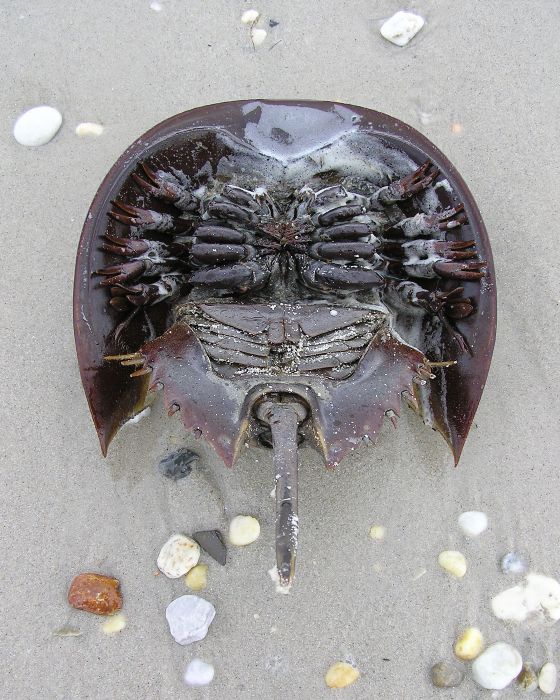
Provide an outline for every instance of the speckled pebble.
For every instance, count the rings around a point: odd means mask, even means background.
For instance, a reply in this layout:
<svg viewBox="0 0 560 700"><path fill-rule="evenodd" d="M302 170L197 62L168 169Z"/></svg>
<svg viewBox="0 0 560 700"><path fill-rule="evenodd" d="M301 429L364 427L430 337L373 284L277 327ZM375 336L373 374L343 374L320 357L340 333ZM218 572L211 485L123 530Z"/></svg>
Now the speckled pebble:
<svg viewBox="0 0 560 700"><path fill-rule="evenodd" d="M184 674L184 681L188 686L195 687L200 687L205 686L211 683L214 677L214 667L210 664L205 662L195 657L188 665Z"/></svg>
<svg viewBox="0 0 560 700"><path fill-rule="evenodd" d="M455 665L445 661L440 661L432 666L431 671L431 679L434 686L442 688L451 687L456 687L460 685L464 678L464 671Z"/></svg>
<svg viewBox="0 0 560 700"><path fill-rule="evenodd" d="M166 615L171 634L178 644L187 645L205 638L209 627L215 615L215 609L213 605L204 599L194 595L184 595L174 600L167 606Z"/></svg>
<svg viewBox="0 0 560 700"><path fill-rule="evenodd" d="M344 688L354 683L358 678L360 674L358 670L350 664L345 662L337 662L329 668L325 676L325 683L330 688Z"/></svg>
<svg viewBox="0 0 560 700"><path fill-rule="evenodd" d="M260 525L257 519L251 516L245 515L239 515L234 517L230 523L229 532L229 539L232 544L238 546L245 546L257 540L260 534Z"/></svg>
<svg viewBox="0 0 560 700"><path fill-rule="evenodd" d="M468 537L473 538L478 536L486 530L488 526L488 519L485 513L478 511L469 511L461 514L458 519L458 524L463 533Z"/></svg>
<svg viewBox="0 0 560 700"><path fill-rule="evenodd" d="M207 578L208 566L205 564L198 564L187 573L185 579L186 585L192 590L197 592L204 590L207 586Z"/></svg>
<svg viewBox="0 0 560 700"><path fill-rule="evenodd" d="M197 564L200 556L200 548L197 542L186 536L181 534L173 534L163 546L159 554L157 561L157 566L162 573L169 578L178 578L184 575Z"/></svg>
<svg viewBox="0 0 560 700"><path fill-rule="evenodd" d="M554 663L548 662L543 665L538 676L538 686L542 692L548 695L554 693L557 683L557 669Z"/></svg>
<svg viewBox="0 0 560 700"><path fill-rule="evenodd" d="M526 692L532 692L537 689L538 685L538 679L536 674L531 664L524 664L521 672L517 678L517 683L522 690Z"/></svg>
<svg viewBox="0 0 560 700"><path fill-rule="evenodd" d="M62 116L59 111L52 107L43 105L30 109L19 116L14 125L13 130L13 134L16 141L23 146L34 147L44 145L51 141L60 129L62 122Z"/></svg>
<svg viewBox="0 0 560 700"><path fill-rule="evenodd" d="M425 23L424 19L420 16L413 13L402 11L398 11L380 26L380 32L385 39L398 46L402 47L409 43L412 38L421 30Z"/></svg>
<svg viewBox="0 0 560 700"><path fill-rule="evenodd" d="M490 646L475 659L472 665L472 674L475 681L482 687L487 689L500 690L508 686L519 674L522 668L522 658L519 652L515 648L508 644L502 642L498 642Z"/></svg>
<svg viewBox="0 0 560 700"><path fill-rule="evenodd" d="M466 629L465 629L457 639L454 646L454 652L457 657L458 658L464 661L469 661L474 659L480 654L484 647L483 635L479 629L475 627L471 627Z"/></svg>
<svg viewBox="0 0 560 700"><path fill-rule="evenodd" d="M527 566L523 558L518 554L514 552L509 552L503 556L500 562L500 566L503 573L510 574L522 574L526 572Z"/></svg>
<svg viewBox="0 0 560 700"><path fill-rule="evenodd" d="M457 578L462 578L465 574L467 570L467 565L466 560L463 554L457 551L448 550L440 553L438 560L439 565L448 573Z"/></svg>

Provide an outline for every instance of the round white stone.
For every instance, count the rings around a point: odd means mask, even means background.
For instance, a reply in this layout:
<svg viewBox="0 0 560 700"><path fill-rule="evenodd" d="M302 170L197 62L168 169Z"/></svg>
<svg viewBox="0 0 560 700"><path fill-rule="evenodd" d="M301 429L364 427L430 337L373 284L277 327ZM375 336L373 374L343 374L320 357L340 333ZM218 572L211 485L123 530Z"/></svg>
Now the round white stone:
<svg viewBox="0 0 560 700"><path fill-rule="evenodd" d="M212 665L198 658L194 658L188 665L184 674L184 681L188 686L199 687L207 685L213 680L215 671Z"/></svg>
<svg viewBox="0 0 560 700"><path fill-rule="evenodd" d="M59 111L52 107L46 106L40 106L31 109L23 113L16 121L13 130L13 135L17 142L24 146L32 147L44 145L53 139L60 128L62 121L62 116Z"/></svg>
<svg viewBox="0 0 560 700"><path fill-rule="evenodd" d="M473 538L478 536L488 528L488 519L485 513L478 511L469 511L461 514L458 519L458 525L465 535Z"/></svg>
<svg viewBox="0 0 560 700"><path fill-rule="evenodd" d="M486 689L500 690L508 686L518 675L522 668L522 658L518 650L506 643L499 642L490 646L472 662L472 672L474 680L482 687Z"/></svg>
<svg viewBox="0 0 560 700"><path fill-rule="evenodd" d="M246 10L242 15L241 18L242 23L247 24L252 24L258 20L259 16L259 12L255 9Z"/></svg>
<svg viewBox="0 0 560 700"><path fill-rule="evenodd" d="M178 578L184 575L197 564L200 556L200 548L197 542L181 534L173 534L163 546L157 560L157 565L160 571L169 578Z"/></svg>
<svg viewBox="0 0 560 700"><path fill-rule="evenodd" d="M257 519L251 516L243 515L238 515L231 520L229 530L229 539L232 544L238 546L245 546L255 541L260 536L260 525Z"/></svg>
<svg viewBox="0 0 560 700"><path fill-rule="evenodd" d="M172 601L166 609L166 616L172 637L181 645L186 645L204 639L215 614L215 609L213 605L204 599L194 595L184 595Z"/></svg>
<svg viewBox="0 0 560 700"><path fill-rule="evenodd" d="M555 691L557 683L557 670L555 664L548 662L543 665L543 666L538 675L538 685L541 691L546 694L551 694Z"/></svg>
<svg viewBox="0 0 560 700"><path fill-rule="evenodd" d="M258 46L262 44L265 40L267 36L266 30L258 28L253 28L251 31L251 39L254 46Z"/></svg>
<svg viewBox="0 0 560 700"><path fill-rule="evenodd" d="M426 21L420 16L409 12L399 11L384 22L380 29L382 36L389 41L401 47L406 45L421 29Z"/></svg>

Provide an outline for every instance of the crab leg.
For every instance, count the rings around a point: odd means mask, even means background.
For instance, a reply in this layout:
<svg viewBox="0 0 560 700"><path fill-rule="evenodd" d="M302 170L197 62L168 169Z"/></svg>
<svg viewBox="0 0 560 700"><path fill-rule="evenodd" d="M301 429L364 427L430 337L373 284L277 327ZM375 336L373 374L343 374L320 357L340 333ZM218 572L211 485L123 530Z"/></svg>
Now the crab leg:
<svg viewBox="0 0 560 700"><path fill-rule="evenodd" d="M414 172L397 180L386 186L381 188L371 197L370 202L372 207L390 205L405 200L422 191L432 184L440 172L437 167L428 160Z"/></svg>

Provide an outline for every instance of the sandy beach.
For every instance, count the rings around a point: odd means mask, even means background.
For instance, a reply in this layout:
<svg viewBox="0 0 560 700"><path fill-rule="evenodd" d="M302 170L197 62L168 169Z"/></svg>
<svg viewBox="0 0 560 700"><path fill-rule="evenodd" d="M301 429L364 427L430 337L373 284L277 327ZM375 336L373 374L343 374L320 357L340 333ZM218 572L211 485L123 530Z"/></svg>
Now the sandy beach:
<svg viewBox="0 0 560 700"><path fill-rule="evenodd" d="M430 683L430 667L439 660L453 660L453 643L464 627L478 626L487 642L511 643L537 670L547 661L560 663L559 624L544 620L505 624L492 613L491 598L524 578L502 573L498 562L507 551L521 554L531 571L560 579L559 371L558 178L558 96L560 12L555 1L413 2L405 8L423 16L427 23L407 47L396 47L380 36L379 24L402 7L397 2L258 2L264 41L255 47L240 15L254 6L246 2L178 0L70 3L14 0L0 9L0 62L3 67L0 142L3 167L0 296L3 400L0 407L2 608L0 696L8 700L82 700L160 698L315 700L331 698L404 700L514 698L521 692L513 685L495 695L475 685L468 664L460 687L441 690ZM83 221L102 178L128 145L162 119L204 104L251 98L332 100L369 107L409 123L435 143L460 171L479 205L491 240L498 285L498 331L493 363L472 430L457 469L445 441L406 409L395 432L388 421L375 446L359 448L333 472L326 472L318 452L302 449L300 476L300 544L296 582L290 596L278 595L267 572L274 563L273 471L270 451L244 450L233 470L226 469L209 446L185 432L178 417L168 418L160 400L153 404L150 416L122 430L103 459L81 384L73 339L72 294L75 256ZM172 581L157 573L156 559L163 544L172 533L218 528L227 534L229 519L242 512L258 517L262 533L254 545L229 549L225 568L208 558L208 587L201 595L214 604L217 615L204 641L181 647L170 636L164 609L174 598L189 592L182 577ZM109 574L121 580L126 628L110 636L101 631L101 618L70 608L65 597L72 578L85 570ZM64 120L51 143L30 149L16 143L11 131L24 110L43 104L57 108ZM161 456L182 445L201 454L199 466L187 477L173 483L156 469ZM182 679L186 664L196 656L214 665L216 678L205 688L187 688ZM344 691L327 689L324 679L328 667L345 660L359 668L360 678ZM467 539L456 523L463 511L484 511L489 528L477 538ZM461 580L448 576L437 563L441 550L461 550L469 567ZM102 134L79 137L74 130L82 121L102 124ZM376 542L367 535L372 523L385 527L385 538ZM52 633L67 624L82 635L62 638Z"/></svg>

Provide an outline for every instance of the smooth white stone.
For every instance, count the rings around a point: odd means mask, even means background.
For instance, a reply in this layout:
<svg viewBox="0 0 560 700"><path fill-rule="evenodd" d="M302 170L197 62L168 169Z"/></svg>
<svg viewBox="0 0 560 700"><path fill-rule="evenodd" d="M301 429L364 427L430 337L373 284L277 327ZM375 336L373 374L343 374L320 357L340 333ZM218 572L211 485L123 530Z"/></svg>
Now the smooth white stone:
<svg viewBox="0 0 560 700"><path fill-rule="evenodd" d="M258 11L254 9L246 10L242 15L241 18L242 23L247 24L251 24L257 21L260 15Z"/></svg>
<svg viewBox="0 0 560 700"><path fill-rule="evenodd" d="M415 14L403 11L399 11L381 25L380 32L384 38L400 47L405 46L421 29L425 23L424 19L420 16Z"/></svg>
<svg viewBox="0 0 560 700"><path fill-rule="evenodd" d="M81 137L94 136L99 136L104 132L104 128L101 124L90 122L84 122L77 125L75 131L76 135Z"/></svg>
<svg viewBox="0 0 560 700"><path fill-rule="evenodd" d="M518 675L522 668L522 658L519 652L515 648L508 644L502 642L498 642L490 646L472 662L472 672L474 680L482 687L487 689L500 690L508 686Z"/></svg>
<svg viewBox="0 0 560 700"><path fill-rule="evenodd" d="M177 643L185 645L204 639L215 614L215 609L213 605L204 599L194 595L184 595L172 601L166 609L166 618L168 622L171 634Z"/></svg>
<svg viewBox="0 0 560 700"><path fill-rule="evenodd" d="M162 573L169 578L178 578L184 575L197 564L200 556L200 548L197 542L181 534L173 534L163 546L157 560L157 566Z"/></svg>
<svg viewBox="0 0 560 700"><path fill-rule="evenodd" d="M213 680L215 671L212 665L198 658L194 658L188 665L184 674L184 681L188 686L199 687L207 685Z"/></svg>
<svg viewBox="0 0 560 700"><path fill-rule="evenodd" d="M516 586L507 589L493 598L491 604L494 615L503 620L517 622L523 622L532 615L547 616L556 622L560 618L560 583L554 579L540 574L531 573L527 575L524 582Z"/></svg>
<svg viewBox="0 0 560 700"><path fill-rule="evenodd" d="M369 538L376 540L384 540L386 533L386 528L381 525L372 525L369 530Z"/></svg>
<svg viewBox="0 0 560 700"><path fill-rule="evenodd" d="M251 31L251 39L254 46L258 46L262 44L265 40L267 36L266 30L258 28L253 28Z"/></svg>
<svg viewBox="0 0 560 700"><path fill-rule="evenodd" d="M543 665L543 666L538 675L538 685L541 691L546 694L551 694L555 691L557 683L557 669L554 663L548 662Z"/></svg>
<svg viewBox="0 0 560 700"><path fill-rule="evenodd" d="M23 113L16 121L13 130L13 134L16 141L22 145L30 147L40 146L45 144L52 140L60 128L62 123L62 116L59 111L52 107L46 106L40 106L31 109Z"/></svg>
<svg viewBox="0 0 560 700"><path fill-rule="evenodd" d="M465 535L469 537L477 537L488 528L488 519L485 513L478 511L469 511L461 514L458 519L458 525Z"/></svg>
<svg viewBox="0 0 560 700"><path fill-rule="evenodd" d="M239 515L234 517L230 523L229 532L229 539L232 544L238 546L244 546L252 543L260 536L260 525L257 519L251 516L243 515Z"/></svg>

